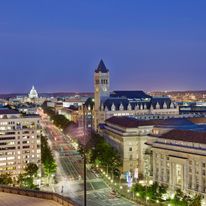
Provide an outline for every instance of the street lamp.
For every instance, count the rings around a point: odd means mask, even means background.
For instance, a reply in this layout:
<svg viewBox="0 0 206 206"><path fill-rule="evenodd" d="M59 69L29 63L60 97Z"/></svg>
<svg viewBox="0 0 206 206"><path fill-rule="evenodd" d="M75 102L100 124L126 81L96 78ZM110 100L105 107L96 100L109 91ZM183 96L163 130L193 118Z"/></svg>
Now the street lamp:
<svg viewBox="0 0 206 206"><path fill-rule="evenodd" d="M88 205L87 204L87 192L86 177L86 143L87 145L86 138L86 118L85 109L86 105L84 103L83 105L83 127L84 141L83 150L83 154L84 170L84 206ZM93 125L92 120L93 116L92 114L91 121L91 129L90 131L92 136L92 123ZM97 166L98 168L98 165Z"/></svg>
<svg viewBox="0 0 206 206"><path fill-rule="evenodd" d="M83 124L84 140L84 147L83 152L84 172L84 206L88 205L87 204L87 198L86 200L87 196L86 198L87 192L86 177L86 147L85 149L86 145L86 139L85 128L86 130L85 125L86 127L85 123L86 125L85 110L85 105L83 105Z"/></svg>
<svg viewBox="0 0 206 206"><path fill-rule="evenodd" d="M149 199L150 199L147 195L146 200L146 204Z"/></svg>

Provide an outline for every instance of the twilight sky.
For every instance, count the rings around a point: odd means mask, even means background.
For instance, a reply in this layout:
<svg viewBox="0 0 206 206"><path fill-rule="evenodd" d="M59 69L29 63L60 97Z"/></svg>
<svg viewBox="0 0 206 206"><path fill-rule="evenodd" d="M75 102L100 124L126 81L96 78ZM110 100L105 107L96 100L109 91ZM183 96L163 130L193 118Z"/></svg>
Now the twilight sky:
<svg viewBox="0 0 206 206"><path fill-rule="evenodd" d="M0 2L0 93L21 92L27 92L34 83L39 92L72 91L93 91L93 72L102 57L111 74L111 89L132 89L149 91L154 90L174 90L197 89L206 89L206 0L200 0L106 0L29 0L9 0Z"/></svg>

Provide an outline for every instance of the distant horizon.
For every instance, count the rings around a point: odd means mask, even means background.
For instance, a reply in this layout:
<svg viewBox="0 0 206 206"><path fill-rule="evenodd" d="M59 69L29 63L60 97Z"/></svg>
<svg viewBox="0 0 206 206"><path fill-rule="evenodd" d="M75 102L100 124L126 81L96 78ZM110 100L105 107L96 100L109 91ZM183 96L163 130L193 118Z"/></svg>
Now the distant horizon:
<svg viewBox="0 0 206 206"><path fill-rule="evenodd" d="M112 90L109 92L116 91L143 91L147 93L162 92L162 93L179 92L206 92L206 88L204 91L204 89L200 90L156 90L152 91L138 90L139 89L135 90L130 90L118 89L114 89L116 90ZM37 89L38 94L59 94L63 93L70 94L91 94L93 93L94 95L94 91L77 91L79 92L73 91L61 91L45 92L38 92L38 91ZM20 94L21 95L25 95L29 93L27 92L13 92L11 93L0 93L0 95L16 95Z"/></svg>

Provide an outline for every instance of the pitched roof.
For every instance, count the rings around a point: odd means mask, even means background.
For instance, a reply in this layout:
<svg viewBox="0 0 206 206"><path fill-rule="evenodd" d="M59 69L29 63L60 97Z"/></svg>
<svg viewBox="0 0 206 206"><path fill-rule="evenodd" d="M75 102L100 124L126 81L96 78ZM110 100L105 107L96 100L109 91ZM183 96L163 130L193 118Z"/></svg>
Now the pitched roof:
<svg viewBox="0 0 206 206"><path fill-rule="evenodd" d="M141 105L142 107L143 105L144 109L149 109L151 108L151 104L156 110L157 106L157 102L159 104L159 108L161 109L165 108L164 107L166 103L166 108L170 108L170 106L172 102L170 98L154 98L146 94L142 91L115 91L110 94L110 97L103 101L104 110L106 106L108 110L111 110L111 106L114 104L116 110L119 110L120 105L122 104L125 111L126 110L127 110L129 104L131 105L131 109L134 110L137 105L138 110L139 109L141 109Z"/></svg>
<svg viewBox="0 0 206 206"><path fill-rule="evenodd" d="M90 107L92 110L94 106L94 98L93 97L89 97L85 102L85 106L87 107L91 106Z"/></svg>
<svg viewBox="0 0 206 206"><path fill-rule="evenodd" d="M109 71L106 67L102 59L101 59L97 68L95 71L97 73L101 72L102 73L107 73Z"/></svg>
<svg viewBox="0 0 206 206"><path fill-rule="evenodd" d="M160 136L159 137L159 138L175 140L188 142L201 143L206 144L206 132L200 132L188 130L172 130Z"/></svg>
<svg viewBox="0 0 206 206"><path fill-rule="evenodd" d="M172 103L171 99L168 97L153 97L151 103L151 104L155 109L158 102L159 106L160 104L160 108L164 108L163 107L165 103L168 109L169 108L171 103Z"/></svg>
<svg viewBox="0 0 206 206"><path fill-rule="evenodd" d="M139 90L133 91L127 91L121 90L119 91L114 91L109 95L112 97L122 97L130 99L141 99L150 98L152 97L148 95L143 91L137 91Z"/></svg>
<svg viewBox="0 0 206 206"><path fill-rule="evenodd" d="M116 109L116 110L120 110L120 105L122 105L124 110L127 110L128 108L129 103L131 105L131 109L134 110L136 106L138 106L139 110L141 105L143 106L147 105L146 106L148 110L150 106L150 103L148 102L143 102L145 101L139 102L135 101L131 101L128 99L124 97L117 98L113 97L109 97L111 98L108 98L103 102L104 110L106 106L108 110L111 110L112 105L114 104L114 105Z"/></svg>

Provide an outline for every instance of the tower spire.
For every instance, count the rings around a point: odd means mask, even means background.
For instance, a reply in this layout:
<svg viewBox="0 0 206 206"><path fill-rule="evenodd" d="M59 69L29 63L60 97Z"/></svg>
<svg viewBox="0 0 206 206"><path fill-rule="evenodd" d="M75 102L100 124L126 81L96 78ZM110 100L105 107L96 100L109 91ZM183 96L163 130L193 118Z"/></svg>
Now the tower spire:
<svg viewBox="0 0 206 206"><path fill-rule="evenodd" d="M97 73L101 72L102 73L107 73L109 71L106 67L102 59L101 59L97 68L95 71Z"/></svg>

